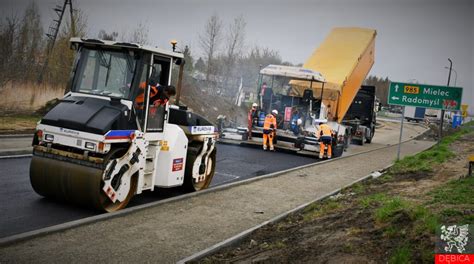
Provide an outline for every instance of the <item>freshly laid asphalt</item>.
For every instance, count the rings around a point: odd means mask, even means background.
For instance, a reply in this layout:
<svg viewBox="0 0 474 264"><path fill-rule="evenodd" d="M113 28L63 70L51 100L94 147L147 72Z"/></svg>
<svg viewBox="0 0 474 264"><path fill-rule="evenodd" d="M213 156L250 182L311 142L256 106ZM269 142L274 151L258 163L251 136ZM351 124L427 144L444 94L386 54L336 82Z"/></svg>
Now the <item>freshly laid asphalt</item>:
<svg viewBox="0 0 474 264"><path fill-rule="evenodd" d="M99 214L97 211L58 202L43 198L34 192L29 182L29 165L31 158L0 159L0 200L0 238L37 229L67 222ZM238 146L219 144L218 149L216 173L211 186L216 186L295 167L315 162L314 158L299 156L283 153L275 153L265 152L259 149L238 147ZM171 189L157 189L153 192L146 192L135 197L129 206L135 206L178 195L184 193L178 188Z"/></svg>

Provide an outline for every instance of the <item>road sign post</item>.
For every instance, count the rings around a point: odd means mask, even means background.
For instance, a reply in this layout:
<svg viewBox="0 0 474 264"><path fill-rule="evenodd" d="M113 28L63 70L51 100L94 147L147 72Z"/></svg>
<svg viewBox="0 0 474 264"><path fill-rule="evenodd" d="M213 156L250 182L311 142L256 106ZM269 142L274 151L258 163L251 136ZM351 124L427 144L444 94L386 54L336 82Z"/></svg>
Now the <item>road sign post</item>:
<svg viewBox="0 0 474 264"><path fill-rule="evenodd" d="M442 114L444 115L444 110L459 111L461 107L462 95L462 88L458 87L441 86L421 84L417 84L396 82L391 82L390 84L388 96L388 104L399 105L403 106L402 120L401 124L399 145L398 149L397 158L398 161L400 154L400 147L403 129L403 125L405 110L405 106L423 107L425 108L438 109L442 110ZM441 118L440 137L442 134L442 120Z"/></svg>
<svg viewBox="0 0 474 264"><path fill-rule="evenodd" d="M402 139L403 127L405 116L405 106L403 106L401 121L400 133L399 137L399 141L397 153L397 162L400 158L401 145Z"/></svg>

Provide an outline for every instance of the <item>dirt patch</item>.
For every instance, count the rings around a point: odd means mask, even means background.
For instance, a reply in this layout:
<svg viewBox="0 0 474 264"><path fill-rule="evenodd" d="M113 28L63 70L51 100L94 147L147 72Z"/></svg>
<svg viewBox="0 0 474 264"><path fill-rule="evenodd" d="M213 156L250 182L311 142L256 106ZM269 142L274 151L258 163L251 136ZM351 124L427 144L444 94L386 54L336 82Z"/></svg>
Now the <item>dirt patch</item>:
<svg viewBox="0 0 474 264"><path fill-rule="evenodd" d="M192 111L205 117L210 121L216 124L218 115L222 115L226 117L224 123L228 126L233 126L246 123L247 113L248 109L236 105L231 100L200 90L199 87L194 86L185 83L183 87L182 103L186 105Z"/></svg>
<svg viewBox="0 0 474 264"><path fill-rule="evenodd" d="M433 261L432 251L435 239L434 232L437 224L435 214L447 215L442 221L466 219L466 213L474 212L474 204L452 205L434 203L432 191L452 180L464 177L467 173L467 156L474 151L474 133L471 132L449 146L456 156L443 163L433 165L432 171L391 175L389 173L363 184L358 184L325 201L313 204L298 213L293 214L278 223L261 228L239 244L224 249L199 261L203 263L225 262L230 263L385 263L393 261L401 263L408 261L415 263L429 263Z"/></svg>

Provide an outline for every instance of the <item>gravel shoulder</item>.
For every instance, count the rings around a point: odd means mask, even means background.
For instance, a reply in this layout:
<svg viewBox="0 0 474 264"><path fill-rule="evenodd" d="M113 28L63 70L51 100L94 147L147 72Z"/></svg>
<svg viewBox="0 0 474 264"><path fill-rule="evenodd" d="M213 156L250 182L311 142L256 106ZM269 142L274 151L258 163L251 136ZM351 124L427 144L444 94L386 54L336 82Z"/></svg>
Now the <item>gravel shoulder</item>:
<svg viewBox="0 0 474 264"><path fill-rule="evenodd" d="M161 263L171 263L181 259L261 223L302 204L317 198L391 164L396 156L397 146L387 148L370 152L363 155L348 157L337 161L325 163L301 169L276 177L263 179L221 190L202 194L188 199L175 201L105 221L98 222L57 233L47 235L0 248L0 262L48 262L53 263L93 261L98 262L114 262L151 261ZM402 156L419 152L432 146L433 142L413 140L402 144Z"/></svg>

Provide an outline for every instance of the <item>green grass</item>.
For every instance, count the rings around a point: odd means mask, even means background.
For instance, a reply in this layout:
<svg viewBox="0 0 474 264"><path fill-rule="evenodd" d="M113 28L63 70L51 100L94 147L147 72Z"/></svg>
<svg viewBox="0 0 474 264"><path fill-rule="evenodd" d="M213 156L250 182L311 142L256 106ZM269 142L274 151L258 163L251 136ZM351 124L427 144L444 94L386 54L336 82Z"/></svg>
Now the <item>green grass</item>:
<svg viewBox="0 0 474 264"><path fill-rule="evenodd" d="M367 208L377 206L381 204L383 204L389 199L387 195L383 193L377 193L365 197L360 200L360 203L363 208Z"/></svg>
<svg viewBox="0 0 474 264"><path fill-rule="evenodd" d="M381 222L386 222L390 220L394 215L402 210L407 208L410 205L405 201L403 200L398 197L394 197L383 202L382 206L376 209L374 214L375 218L376 221Z"/></svg>
<svg viewBox="0 0 474 264"><path fill-rule="evenodd" d="M395 250L392 255L388 262L391 264L400 264L411 263L412 256L411 252L410 247L408 244L404 244L396 249Z"/></svg>
<svg viewBox="0 0 474 264"><path fill-rule="evenodd" d="M432 203L437 203L457 205L464 204L470 205L474 204L474 193L473 189L474 183L474 177L468 177L461 179L453 180L442 186L437 188L429 193L433 198Z"/></svg>
<svg viewBox="0 0 474 264"><path fill-rule="evenodd" d="M337 201L331 200L328 199L322 203L315 203L311 205L304 210L303 216L303 220L306 221L310 221L323 215L327 213L335 211L337 209L342 207L341 203Z"/></svg>
<svg viewBox="0 0 474 264"><path fill-rule="evenodd" d="M429 172L433 171L433 163L439 164L455 156L453 152L449 150L448 146L444 144L440 144L439 146L435 146L428 150L412 156L408 156L396 162L390 170L390 174L399 174L410 173L425 172Z"/></svg>
<svg viewBox="0 0 474 264"><path fill-rule="evenodd" d="M30 114L32 115L20 115L4 116L0 117L0 131L14 131L29 130L33 130L36 126L37 122L40 120L41 116L34 114Z"/></svg>
<svg viewBox="0 0 474 264"><path fill-rule="evenodd" d="M285 248L286 246L286 245L282 240L278 240L280 241L277 241L273 243L269 244L268 249L278 249Z"/></svg>
<svg viewBox="0 0 474 264"><path fill-rule="evenodd" d="M366 187L364 184L359 182L360 183L357 183L351 186L349 189L350 192L354 192L356 194L360 194L364 192Z"/></svg>
<svg viewBox="0 0 474 264"><path fill-rule="evenodd" d="M446 136L441 140L440 144L435 145L430 149L417 154L412 156L407 156L400 160L395 162L394 166L390 167L390 174L414 173L419 172L429 172L433 171L432 164L439 164L444 162L451 158L455 157L455 153L454 153L449 149L449 145L455 141L459 140L459 138L468 133L473 132L473 128L470 126L474 125L474 122L469 122L464 125L460 130L450 135Z"/></svg>
<svg viewBox="0 0 474 264"><path fill-rule="evenodd" d="M415 220L414 230L417 235L419 235L427 232L431 234L434 234L439 224L438 217L432 213L426 208L422 206L416 206L410 210L410 217L414 222Z"/></svg>
<svg viewBox="0 0 474 264"><path fill-rule="evenodd" d="M443 217L449 218L450 217L456 217L463 216L463 212L460 211L455 209L449 208L447 209L445 209L440 212L440 215Z"/></svg>
<svg viewBox="0 0 474 264"><path fill-rule="evenodd" d="M432 199L429 203L435 206L441 206L446 205L451 206L455 205L461 208L465 208L468 210L474 210L473 203L474 205L474 193L473 189L474 183L474 177L467 177L462 179L453 180L435 189L429 193ZM462 221L463 223L474 224L474 214L468 212L466 213L458 209L448 208L440 211L439 216L443 221L447 221L450 219L454 219L457 221Z"/></svg>
<svg viewBox="0 0 474 264"><path fill-rule="evenodd" d="M389 238L394 238L399 236L400 230L394 226L392 225L385 227L383 234L385 234L383 235Z"/></svg>

